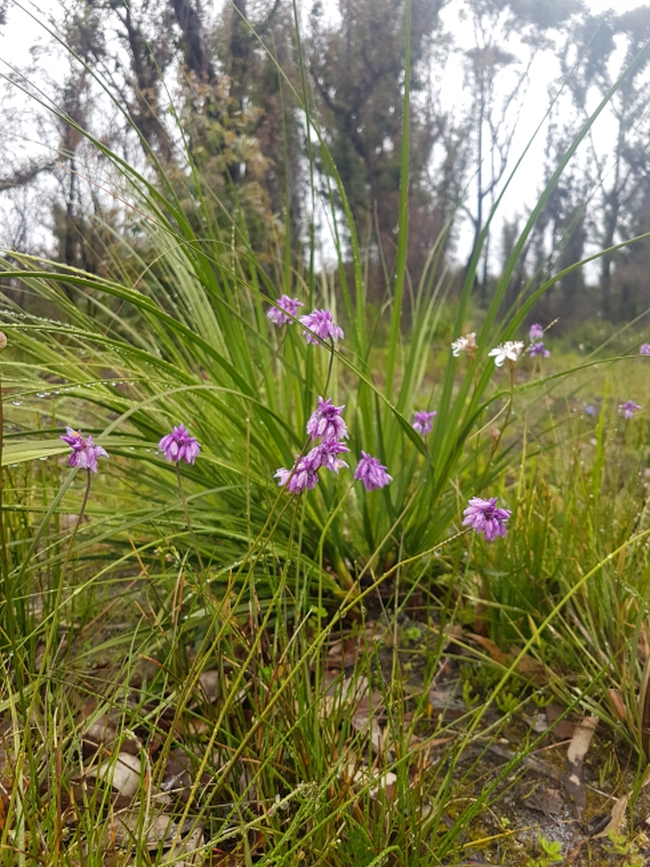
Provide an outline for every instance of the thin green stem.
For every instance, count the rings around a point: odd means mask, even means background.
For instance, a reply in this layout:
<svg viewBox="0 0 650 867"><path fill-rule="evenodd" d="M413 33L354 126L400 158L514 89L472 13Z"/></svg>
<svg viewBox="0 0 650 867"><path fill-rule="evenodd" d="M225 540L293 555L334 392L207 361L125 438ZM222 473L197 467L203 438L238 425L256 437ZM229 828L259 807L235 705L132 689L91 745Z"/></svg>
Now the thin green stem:
<svg viewBox="0 0 650 867"><path fill-rule="evenodd" d="M179 493L183 508L187 527L191 537L197 556L201 573L204 573L204 566L197 541L191 521L187 501L184 493L179 466L179 461L176 461L175 466L178 484Z"/></svg>
<svg viewBox="0 0 650 867"><path fill-rule="evenodd" d="M506 416L502 425L497 435L493 440L491 449L482 475L476 489L477 493L481 491L484 485L488 474L492 460L497 450L509 421L512 410L514 394L514 382L515 368L512 364L509 368L510 378L510 384L508 402L506 410Z"/></svg>
<svg viewBox="0 0 650 867"><path fill-rule="evenodd" d="M2 381L0 377L0 561L4 586L6 587L8 582L9 574L6 534L4 518L4 471L2 462L4 441L4 423L3 404Z"/></svg>
<svg viewBox="0 0 650 867"><path fill-rule="evenodd" d="M59 583L59 587L57 593L57 598L60 596L62 585L65 580L65 574L69 563L77 533L84 515L88 500L91 486L91 470L87 468L86 472L87 476L85 489L80 509L71 535L63 564L61 568L61 579Z"/></svg>
<svg viewBox="0 0 650 867"><path fill-rule="evenodd" d="M60 607L66 578L67 569L70 561L77 533L83 518L89 497L91 486L91 469L86 469L86 484L81 505L68 545L65 557L62 565L51 615L52 621L51 627L48 631L41 666L41 673L45 670L46 665L53 665L54 661L52 654L52 649L58 621L56 615Z"/></svg>

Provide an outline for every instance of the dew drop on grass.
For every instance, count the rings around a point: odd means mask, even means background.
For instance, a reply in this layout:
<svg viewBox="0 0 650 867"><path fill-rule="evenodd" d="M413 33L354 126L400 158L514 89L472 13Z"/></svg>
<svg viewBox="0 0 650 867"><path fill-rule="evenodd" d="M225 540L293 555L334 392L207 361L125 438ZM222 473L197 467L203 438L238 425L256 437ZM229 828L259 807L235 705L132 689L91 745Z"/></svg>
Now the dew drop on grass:
<svg viewBox="0 0 650 867"><path fill-rule="evenodd" d="M21 400L13 400L12 403L16 406L21 406L23 403L23 401Z"/></svg>
<svg viewBox="0 0 650 867"><path fill-rule="evenodd" d="M442 553L442 549L438 548L434 550L434 556L436 557L440 557Z"/></svg>
<svg viewBox="0 0 650 867"><path fill-rule="evenodd" d="M48 456L42 456L38 458L40 459L38 460L42 461L46 461L48 458Z"/></svg>

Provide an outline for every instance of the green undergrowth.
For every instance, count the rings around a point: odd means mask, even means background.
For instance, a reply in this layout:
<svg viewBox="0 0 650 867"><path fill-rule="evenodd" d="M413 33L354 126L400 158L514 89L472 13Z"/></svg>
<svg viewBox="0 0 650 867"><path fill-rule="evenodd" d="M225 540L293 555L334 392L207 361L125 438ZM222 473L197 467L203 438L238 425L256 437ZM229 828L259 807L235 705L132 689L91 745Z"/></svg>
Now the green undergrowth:
<svg viewBox="0 0 650 867"><path fill-rule="evenodd" d="M4 851L6 863L82 864L177 863L464 863L474 852L509 852L510 864L540 857L519 826L536 814L508 806L513 787L532 788L522 763L547 742L526 723L553 702L561 718L599 717L601 746L592 751L609 769L595 788L628 786L641 809L645 748L640 687L644 681L648 626L648 428L642 415L624 422L609 381L597 414L587 415L581 393L555 396L544 383L520 393L508 436L520 444L492 491L514 508L505 538L490 544L464 534L418 559L381 560L349 591L321 582L302 541L307 530L304 501L294 503L289 551L276 548L271 537L250 550L237 569L218 570L222 550L197 571L190 537L177 531L179 504L157 510L137 501L163 463L154 443L129 447L100 462L80 527L71 539L82 502L85 471L68 471L61 456L6 465L5 526L11 594L5 601L5 684L0 710L3 720ZM7 400L6 432L43 429L71 405L69 395L23 396L20 407ZM208 535L194 515L192 478L184 480L195 532ZM505 744L512 758L490 752L491 744ZM595 857L610 858L601 843L590 843ZM607 809L607 802L594 794L590 809ZM608 749L619 755L614 768L605 756ZM646 403L641 378L634 397ZM131 472L134 460L144 467L136 480Z"/></svg>

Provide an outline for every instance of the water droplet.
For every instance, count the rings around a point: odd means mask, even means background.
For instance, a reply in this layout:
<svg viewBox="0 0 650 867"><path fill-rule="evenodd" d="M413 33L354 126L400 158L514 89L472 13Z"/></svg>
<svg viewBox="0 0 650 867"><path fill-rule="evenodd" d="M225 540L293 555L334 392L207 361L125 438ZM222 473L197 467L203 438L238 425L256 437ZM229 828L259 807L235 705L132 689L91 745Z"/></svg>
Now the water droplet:
<svg viewBox="0 0 650 867"><path fill-rule="evenodd" d="M434 550L434 556L436 557L440 557L442 553L442 549L438 548Z"/></svg>
<svg viewBox="0 0 650 867"><path fill-rule="evenodd" d="M38 460L42 461L46 461L48 458L48 456L42 456L38 458L40 459Z"/></svg>
<svg viewBox="0 0 650 867"><path fill-rule="evenodd" d="M13 405L17 406L21 406L23 403L23 401L21 400L16 399L12 401Z"/></svg>

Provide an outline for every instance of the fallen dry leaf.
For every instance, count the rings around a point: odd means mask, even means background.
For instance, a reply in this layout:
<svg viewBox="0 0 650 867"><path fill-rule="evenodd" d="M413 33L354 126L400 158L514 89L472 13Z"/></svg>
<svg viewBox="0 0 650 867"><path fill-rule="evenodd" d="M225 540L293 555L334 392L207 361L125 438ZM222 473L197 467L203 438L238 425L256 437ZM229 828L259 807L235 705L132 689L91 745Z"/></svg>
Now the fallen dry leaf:
<svg viewBox="0 0 650 867"><path fill-rule="evenodd" d="M583 776L584 762L586 756L598 722L596 717L592 716L584 719L576 728L567 751L568 772L564 777L565 794L574 801L576 817L581 823L584 819L586 808L586 789Z"/></svg>
<svg viewBox="0 0 650 867"><path fill-rule="evenodd" d="M494 641L484 636L477 634L469 634L469 637L485 649L493 660L501 664L506 665L510 659L507 653L502 652Z"/></svg>
<svg viewBox="0 0 650 867"><path fill-rule="evenodd" d="M99 780L109 783L122 796L128 798L133 797L140 787L142 769L140 759L128 753L120 752L115 760L112 759L103 763L99 768L94 768L88 771L87 777L95 777Z"/></svg>
<svg viewBox="0 0 650 867"><path fill-rule="evenodd" d="M616 801L612 809L610 820L603 830L594 835L594 839L600 838L608 836L611 831L618 832L625 819L625 814L630 795L624 795Z"/></svg>
<svg viewBox="0 0 650 867"><path fill-rule="evenodd" d="M368 788L368 793L373 799L377 799L379 792L383 790L389 800L393 797L397 780L397 776L394 772L374 770L366 765L359 767L350 766L349 771L353 771L352 776L353 783L358 787L362 787L370 782L375 783Z"/></svg>
<svg viewBox="0 0 650 867"><path fill-rule="evenodd" d="M198 679L200 687L206 698L209 703L214 703L218 697L219 689L219 682L221 675L219 671L215 670L207 670L200 674Z"/></svg>
<svg viewBox="0 0 650 867"><path fill-rule="evenodd" d="M143 816L139 809L129 809L115 814L110 825L105 831L109 848L119 847L126 850L135 845L143 846L151 852L162 850L162 857L156 864L180 867L204 863L204 853L200 850L203 843L204 830L202 825L187 821L182 829L167 813L160 813L154 816Z"/></svg>
<svg viewBox="0 0 650 867"><path fill-rule="evenodd" d="M564 804L560 790L554 787L544 784L540 784L534 788L532 792L528 796L523 799L523 804L529 808L542 813L548 817L558 816L562 811Z"/></svg>
<svg viewBox="0 0 650 867"><path fill-rule="evenodd" d="M439 716L445 720L450 720L457 719L467 713L467 707L464 701L455 695L460 691L458 685L455 681L442 688L436 687L429 690L429 710L431 715Z"/></svg>
<svg viewBox="0 0 650 867"><path fill-rule="evenodd" d="M625 721L628 715L623 696L620 690L612 688L607 690L607 691L615 711L620 720Z"/></svg>

